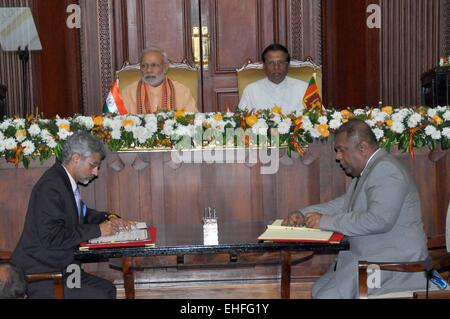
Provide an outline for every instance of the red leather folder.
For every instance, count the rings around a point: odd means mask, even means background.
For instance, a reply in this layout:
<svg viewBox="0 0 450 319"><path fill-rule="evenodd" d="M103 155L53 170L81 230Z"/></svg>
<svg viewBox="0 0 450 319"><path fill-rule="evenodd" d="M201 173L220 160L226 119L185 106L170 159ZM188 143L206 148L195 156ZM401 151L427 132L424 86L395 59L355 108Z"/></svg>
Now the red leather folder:
<svg viewBox="0 0 450 319"><path fill-rule="evenodd" d="M345 236L343 234L336 232L334 232L331 237L327 240L307 240L303 239L299 240L295 239L296 240L284 239L265 240L266 242L268 241L276 243L294 242L301 243L330 243L335 244L339 243L343 240Z"/></svg>
<svg viewBox="0 0 450 319"><path fill-rule="evenodd" d="M92 244L85 242L80 243L79 249L81 250L109 248L114 248L133 247L137 247L154 246L156 242L156 228L153 226L148 227L148 233L150 236L150 238L146 240L141 240L122 242L106 243Z"/></svg>

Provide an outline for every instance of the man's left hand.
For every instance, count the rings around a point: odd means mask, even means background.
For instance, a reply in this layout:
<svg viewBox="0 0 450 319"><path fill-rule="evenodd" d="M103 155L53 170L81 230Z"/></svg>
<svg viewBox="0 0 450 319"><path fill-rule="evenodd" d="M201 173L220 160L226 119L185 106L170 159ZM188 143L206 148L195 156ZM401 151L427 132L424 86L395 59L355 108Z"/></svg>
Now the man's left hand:
<svg viewBox="0 0 450 319"><path fill-rule="evenodd" d="M320 223L322 215L322 214L315 212L316 213L312 213L306 214L305 219L305 226L309 228L320 229Z"/></svg>

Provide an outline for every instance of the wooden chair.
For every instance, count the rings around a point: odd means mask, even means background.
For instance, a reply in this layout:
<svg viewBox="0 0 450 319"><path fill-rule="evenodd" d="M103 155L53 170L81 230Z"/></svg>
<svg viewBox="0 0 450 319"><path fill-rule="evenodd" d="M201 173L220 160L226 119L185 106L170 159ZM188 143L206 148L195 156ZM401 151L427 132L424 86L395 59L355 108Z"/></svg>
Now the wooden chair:
<svg viewBox="0 0 450 319"><path fill-rule="evenodd" d="M55 299L64 299L64 290L63 277L61 272L43 272L41 273L34 273L26 274L25 277L27 283L39 282L40 281L52 280L54 283L54 293ZM0 251L0 263L7 263L11 259L12 253L8 251Z"/></svg>
<svg viewBox="0 0 450 319"><path fill-rule="evenodd" d="M193 97L196 102L198 101L198 70L190 65L186 62L182 62L178 63L172 61L167 72L167 77L183 84L189 88ZM121 69L116 72L116 77L119 81L119 89L122 94L122 90L134 82L138 81L141 77L140 64L130 64L129 62L125 62Z"/></svg>
<svg viewBox="0 0 450 319"><path fill-rule="evenodd" d="M365 261L359 261L358 266L359 298L364 299L371 298L368 296L367 275L367 270L370 265L377 265L380 270L400 272L423 272L427 270L427 262L423 261L407 263L397 263ZM428 239L428 248L431 259L432 268L436 270L440 273L447 272L450 268L450 256L449 252L450 248L449 235L450 229L449 225L450 221L450 203L447 212L446 234L441 235ZM427 298L432 299L450 299L450 289L448 286L446 290L437 290L431 282L430 283L429 288L434 290L424 291L402 291L375 296L372 298L412 298L423 299ZM446 250L443 254L442 252L446 247ZM447 277L447 283L449 278Z"/></svg>
<svg viewBox="0 0 450 319"><path fill-rule="evenodd" d="M288 76L304 81L308 83L312 76L315 75L317 85L320 91L322 97L322 72L321 67L315 64L312 60L308 59L306 61L302 61L291 59L288 74ZM263 68L263 63L259 62L253 63L249 61L241 68L237 70L238 87L239 93L239 98L241 98L244 90L247 85L256 81L264 78L266 75Z"/></svg>

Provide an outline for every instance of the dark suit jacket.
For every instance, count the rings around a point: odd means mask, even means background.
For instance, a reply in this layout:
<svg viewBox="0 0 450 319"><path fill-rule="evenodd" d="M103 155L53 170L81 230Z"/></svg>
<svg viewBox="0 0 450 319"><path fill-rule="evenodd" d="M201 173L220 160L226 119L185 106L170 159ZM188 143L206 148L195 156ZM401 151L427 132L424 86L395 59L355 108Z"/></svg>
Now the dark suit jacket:
<svg viewBox="0 0 450 319"><path fill-rule="evenodd" d="M80 224L75 200L69 178L61 163L56 163L45 172L34 187L31 194L23 232L12 257L12 263L22 268L26 273L35 272L64 271L68 265L74 262L74 252L80 243L101 235L99 224L106 219L108 213L87 209L85 219Z"/></svg>

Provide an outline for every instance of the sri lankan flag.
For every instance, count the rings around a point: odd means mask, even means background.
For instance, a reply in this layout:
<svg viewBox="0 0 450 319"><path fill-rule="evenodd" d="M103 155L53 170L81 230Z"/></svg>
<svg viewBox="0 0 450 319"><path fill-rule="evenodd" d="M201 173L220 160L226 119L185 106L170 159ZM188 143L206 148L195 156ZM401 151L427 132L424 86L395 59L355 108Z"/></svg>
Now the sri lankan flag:
<svg viewBox="0 0 450 319"><path fill-rule="evenodd" d="M304 96L303 101L305 108L311 110L315 110L319 112L322 112L322 104L320 95L318 87L315 80L314 76L312 76L309 82L309 84Z"/></svg>

